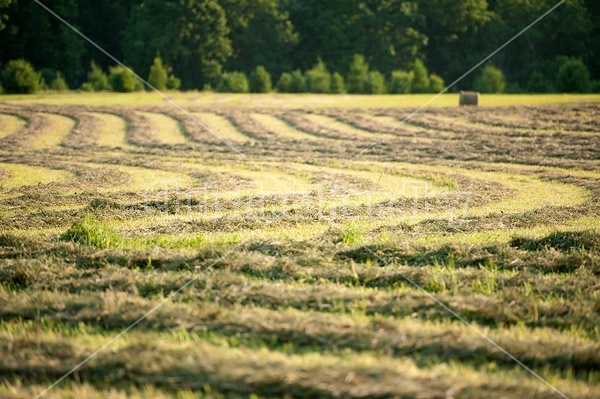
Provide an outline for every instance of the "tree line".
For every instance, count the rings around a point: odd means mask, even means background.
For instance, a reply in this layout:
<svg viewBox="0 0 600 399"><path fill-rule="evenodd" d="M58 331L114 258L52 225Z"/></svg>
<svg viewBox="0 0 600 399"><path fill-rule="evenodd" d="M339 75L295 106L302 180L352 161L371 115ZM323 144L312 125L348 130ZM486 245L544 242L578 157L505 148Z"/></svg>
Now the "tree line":
<svg viewBox="0 0 600 399"><path fill-rule="evenodd" d="M456 79L555 4L555 0L330 0L326 2L314 0L96 0L92 2L71 0L44 0L46 5L138 74L163 88L202 89L209 88L222 91L352 93L386 93L435 92ZM467 77L454 88L496 92L579 92L600 91L600 3L596 0L569 0L509 45L476 73ZM0 0L0 61L3 89L8 92L34 90L38 88L127 91L141 89L140 85L126 77L127 72L34 2L22 0ZM27 86L16 84L25 77L37 81Z"/></svg>

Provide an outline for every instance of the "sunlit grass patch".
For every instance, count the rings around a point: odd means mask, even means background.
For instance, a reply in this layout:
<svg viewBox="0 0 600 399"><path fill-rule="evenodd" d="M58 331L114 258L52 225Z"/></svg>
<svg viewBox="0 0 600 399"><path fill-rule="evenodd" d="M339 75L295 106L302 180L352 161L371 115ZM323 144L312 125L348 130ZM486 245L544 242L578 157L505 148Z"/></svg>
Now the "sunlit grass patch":
<svg viewBox="0 0 600 399"><path fill-rule="evenodd" d="M68 117L55 114L41 114L50 121L50 128L40 136L35 138L31 144L34 149L45 149L60 146L64 140L72 130L75 125L75 121Z"/></svg>
<svg viewBox="0 0 600 399"><path fill-rule="evenodd" d="M183 134L179 122L167 115L158 113L144 112L138 112L148 119L152 127L152 137L160 142L164 144L184 144L189 142L187 138Z"/></svg>
<svg viewBox="0 0 600 399"><path fill-rule="evenodd" d="M63 170L53 169L37 166L33 166L18 164L0 163L0 167L8 172L9 176L0 180L0 186L7 188L11 188L41 184L45 184L66 181L64 180L74 179L75 176L71 173Z"/></svg>
<svg viewBox="0 0 600 399"><path fill-rule="evenodd" d="M132 180L131 182L125 182L127 190L138 190L150 193L159 191L167 196L171 195L179 190L197 183L197 179L186 174L157 169L143 168L145 167L117 165L119 166L101 165L102 167L115 168L129 175ZM116 184L112 187L103 188L100 190L108 192L120 191L124 188L123 183L115 182ZM86 164L92 167L96 166L101 167L97 164Z"/></svg>
<svg viewBox="0 0 600 399"><path fill-rule="evenodd" d="M102 124L102 129L99 133L97 144L98 146L127 148L128 147L126 122L119 116L107 113L98 113L91 112L89 114L101 120Z"/></svg>
<svg viewBox="0 0 600 399"><path fill-rule="evenodd" d="M21 130L26 126L26 121L16 116L12 115L4 114L0 114L0 139L8 136Z"/></svg>
<svg viewBox="0 0 600 399"><path fill-rule="evenodd" d="M203 126L204 129L208 128L211 133L207 132L207 134L213 134L220 138L230 141L243 143L246 142L253 142L254 140L240 132L228 119L220 115L213 113L203 112L201 113L197 112L192 115L199 120L205 127Z"/></svg>

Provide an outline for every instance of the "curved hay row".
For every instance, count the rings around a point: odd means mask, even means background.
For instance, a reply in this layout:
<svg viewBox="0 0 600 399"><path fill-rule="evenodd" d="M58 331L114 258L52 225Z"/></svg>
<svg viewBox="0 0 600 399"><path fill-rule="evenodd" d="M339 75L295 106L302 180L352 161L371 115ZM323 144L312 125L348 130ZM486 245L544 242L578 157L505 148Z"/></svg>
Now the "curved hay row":
<svg viewBox="0 0 600 399"><path fill-rule="evenodd" d="M308 173L319 185L332 187L342 195L346 193L367 194L382 193L388 196L397 197L419 198L429 195L437 195L451 191L446 187L425 179L397 173L389 173L389 169L383 168L376 170L365 168L358 168L353 164L337 168L332 166L302 164L296 163L286 163L284 167L297 173Z"/></svg>
<svg viewBox="0 0 600 399"><path fill-rule="evenodd" d="M445 139L457 137L455 134L446 130L437 131L433 133L421 127L411 124L411 120L402 121L405 117L398 117L386 115L373 115L364 113L360 113L355 116L351 114L345 116L355 123L361 123L367 126L374 124L380 132L386 133L390 135L424 138L443 138Z"/></svg>
<svg viewBox="0 0 600 399"><path fill-rule="evenodd" d="M314 189L314 183L307 178L283 171L266 163L261 163L260 165L230 164L219 164L206 167L206 172L215 173L224 173L236 177L245 182L241 187L220 193L220 195L226 198L254 195L270 195L277 194L286 195L302 193L308 193Z"/></svg>
<svg viewBox="0 0 600 399"><path fill-rule="evenodd" d="M68 114L67 116L74 119L77 122L71 132L65 138L62 143L63 146L79 149L90 149L94 147L101 128L101 123L95 116L82 112Z"/></svg>
<svg viewBox="0 0 600 399"><path fill-rule="evenodd" d="M189 143L187 139L183 134L178 121L165 114L146 112L137 112L147 119L151 127L151 133L152 139L155 143L170 145L185 144Z"/></svg>
<svg viewBox="0 0 600 399"><path fill-rule="evenodd" d="M261 129L273 135L278 139L298 141L307 140L309 141L322 140L325 138L318 138L312 135L297 129L285 121L273 115L264 113L251 113L247 115L260 125Z"/></svg>
<svg viewBox="0 0 600 399"><path fill-rule="evenodd" d="M419 126L425 129L432 129L438 131L448 131L458 134L470 133L473 134L482 134L506 137L527 137L534 138L539 136L543 136L561 134L580 140L589 140L591 133L572 130L566 130L558 125L544 125L544 127L538 127L524 126L517 124L513 126L509 124L488 123L484 122L485 118L476 118L473 120L474 115L466 114L465 115L448 112L448 114L441 114L438 110L434 113L425 113L417 115L411 121L414 125Z"/></svg>
<svg viewBox="0 0 600 399"><path fill-rule="evenodd" d="M0 139L0 147L19 148L28 148L29 142L36 137L45 132L51 127L44 116L26 109L15 108L9 107L11 108L2 108L2 112L5 114L14 116L24 121L25 123L24 127Z"/></svg>
<svg viewBox="0 0 600 399"><path fill-rule="evenodd" d="M61 146L72 131L76 123L72 118L60 115L44 113L42 114L49 124L49 128L43 133L32 140L31 145L33 149L42 150L49 149Z"/></svg>
<svg viewBox="0 0 600 399"><path fill-rule="evenodd" d="M228 142L241 143L251 143L255 141L253 138L243 133L233 124L229 118L212 112L195 112L191 114L198 119L203 125L202 127L205 133L210 135L220 141L219 139L223 139Z"/></svg>
<svg viewBox="0 0 600 399"><path fill-rule="evenodd" d="M523 213L550 207L567 207L580 205L591 199L590 191L578 185L543 180L534 175L525 175L495 171L491 172L455 167L451 168L442 166L420 166L409 164L400 164L386 163L380 165L399 170L416 170L450 174L457 174L472 179L478 180L483 184L487 182L492 182L513 191L509 197L501 198L496 202L481 204L473 204L474 193L466 191L463 199L463 207L458 211L452 210L423 215L413 215L407 221L412 223L419 222L427 218L454 218L482 216L495 213Z"/></svg>
<svg viewBox="0 0 600 399"><path fill-rule="evenodd" d="M243 165L229 167L219 166L210 166L210 171L246 177L252 184L247 188L241 187L230 192L204 187L189 197L181 196L179 210L183 214L165 215L160 219L152 219L152 225L156 227L167 226L171 229L186 229L188 217L203 217L194 224L197 229L214 232L227 231L233 226L240 232L247 229L254 230L270 226L288 226L287 234L305 234L314 222L342 222L364 218L375 227L402 216L408 219L424 215L444 213L447 208L462 212L464 194L456 195L449 189L448 181L440 177L432 178L430 170L420 176L409 171L388 173L377 170L355 169L341 169L302 164L265 164L262 171L244 170ZM471 181L465 179L466 187L474 190L472 203L481 206L492 201L502 200L503 195L495 193L484 198L486 188L499 189L492 184L479 184L477 180ZM220 218L216 224L204 218ZM316 228L312 234L322 234L321 228ZM141 221L141 226L148 221ZM284 184L277 188L278 183Z"/></svg>
<svg viewBox="0 0 600 399"><path fill-rule="evenodd" d="M335 118L330 116L315 114L304 114L303 117L304 118L311 123L316 125L322 130L335 132L341 135L346 139L350 140L358 138L363 139L372 140L376 139L377 135L367 131L357 128L345 123L341 122Z"/></svg>
<svg viewBox="0 0 600 399"><path fill-rule="evenodd" d="M99 112L112 114L123 119L126 125L128 144L138 147L154 147L160 145L160 142L157 142L153 135L153 127L149 119L138 113L133 110L122 107L104 107L98 110Z"/></svg>
<svg viewBox="0 0 600 399"><path fill-rule="evenodd" d="M123 118L113 114L95 112L91 112L88 114L99 120L102 125L96 139L96 144L101 147L118 148L128 149L129 145L127 139L127 126L126 122Z"/></svg>
<svg viewBox="0 0 600 399"><path fill-rule="evenodd" d="M307 134L315 136L318 138L325 138L339 140L347 139L347 135L331 130L326 129L318 124L312 122L306 118L304 113L291 111L282 113L277 116L288 123L294 128L307 133Z"/></svg>
<svg viewBox="0 0 600 399"><path fill-rule="evenodd" d="M279 150L286 149L289 141L284 139L279 135L278 140L273 140L273 136L267 129L248 113L235 111L227 111L225 114L239 130L245 134L258 140L263 147L275 150Z"/></svg>
<svg viewBox="0 0 600 399"><path fill-rule="evenodd" d="M242 165L211 165L179 164L193 174L205 172L235 176L243 179L241 184L225 190L201 184L191 191L186 191L184 187L193 185L193 181L182 182L177 175L167 172L134 167L118 167L131 176L137 176L137 181L129 186L147 191L151 201L163 201L174 195L182 202L181 215L169 215L150 221L153 226L171 225L176 220L184 220L193 215L209 218L223 218L219 228L210 223L200 229L208 228L212 231L221 231L231 225L239 225L242 232L245 225L252 230L275 223L287 226L301 234L317 221L363 220L371 229L400 223L415 224L431 219L447 220L479 217L501 212L506 215L525 213L545 208L577 206L590 199L587 189L570 184L543 181L534 176L521 176L513 173L491 172L455 168L402 164L380 164L381 170L369 170L357 163L352 170L301 164L266 164L259 170ZM124 187L120 185L105 191L119 191ZM258 223L257 217L270 219L265 223ZM456 180L459 184L451 190L452 180ZM244 220L256 220L251 224L240 223ZM554 196L548 196L549 189L554 191ZM316 229L314 234L320 235L320 229ZM142 219L141 224L150 222ZM157 173L165 175L158 178Z"/></svg>
<svg viewBox="0 0 600 399"><path fill-rule="evenodd" d="M476 123L480 123L491 126L513 129L523 129L537 131L559 131L576 134L596 133L600 132L599 114L596 106L582 104L580 105L572 105L537 107L511 108L506 109L498 108L488 108L483 112L467 113L469 120Z"/></svg>
<svg viewBox="0 0 600 399"><path fill-rule="evenodd" d="M7 114L0 114L0 140L24 129L27 124L26 120L18 116Z"/></svg>
<svg viewBox="0 0 600 399"><path fill-rule="evenodd" d="M75 180L76 176L72 173L64 170L50 168L39 166L33 166L24 164L8 163L0 163L0 169L7 172L7 175L0 175L0 186L9 189L26 186L31 186L39 184L44 184L60 182L71 180Z"/></svg>
<svg viewBox="0 0 600 399"><path fill-rule="evenodd" d="M197 183L197 179L185 174L178 173L162 170L131 166L109 166L108 168L114 168L119 171L129 175L132 181L125 186L119 187L109 187L103 190L107 192L128 190L126 191L134 191L138 190L146 192L150 192L162 190L174 191L188 187ZM101 166L106 168L106 165Z"/></svg>

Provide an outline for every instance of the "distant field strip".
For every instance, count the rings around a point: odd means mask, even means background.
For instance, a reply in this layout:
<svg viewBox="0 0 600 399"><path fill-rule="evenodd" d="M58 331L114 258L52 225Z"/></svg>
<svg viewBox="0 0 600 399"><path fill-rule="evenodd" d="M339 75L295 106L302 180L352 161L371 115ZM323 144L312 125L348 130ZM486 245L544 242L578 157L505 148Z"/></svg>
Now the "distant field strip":
<svg viewBox="0 0 600 399"><path fill-rule="evenodd" d="M71 118L55 114L43 114L43 116L49 120L50 128L41 135L35 138L32 144L32 148L39 150L52 148L60 146L72 130L75 125L75 121Z"/></svg>
<svg viewBox="0 0 600 399"><path fill-rule="evenodd" d="M600 183L599 104L426 109L385 137L413 109L336 106L337 99L348 104L362 100L353 96L323 97L308 110L286 105L308 103L313 97L275 95L230 97L215 93L210 108L199 93L177 94L206 128L140 92L129 98L104 93L91 104L71 104L70 93L63 104L25 103L2 106L0 117L0 295L0 397L33 397L150 310L141 322L47 393L47 397L215 399L302 398L555 398L557 393L430 298L435 297L570 398L600 398ZM207 129L231 143L243 156L216 140ZM191 278L194 282L175 294Z"/></svg>

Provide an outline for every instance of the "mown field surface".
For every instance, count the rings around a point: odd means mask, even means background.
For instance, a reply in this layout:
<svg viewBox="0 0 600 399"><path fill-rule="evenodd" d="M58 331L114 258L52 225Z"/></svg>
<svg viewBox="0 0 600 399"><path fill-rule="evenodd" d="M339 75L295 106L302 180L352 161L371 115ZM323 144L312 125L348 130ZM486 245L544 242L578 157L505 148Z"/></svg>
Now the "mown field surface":
<svg viewBox="0 0 600 399"><path fill-rule="evenodd" d="M390 95L382 106L345 96L337 107L332 96L217 96L197 101L189 94L182 102L187 115L168 104L136 94L110 103L106 97L68 95L52 97L2 97L0 104L0 397L34 397L145 314L150 314L43 396L51 398L241 397L406 398L561 398L600 398L600 108L597 97L580 97L576 102L556 95L544 105L508 106L510 95L498 101L499 106L473 108L439 107L425 109L404 124L398 124L420 104L392 107ZM490 340L544 378L556 391L523 368Z"/></svg>

